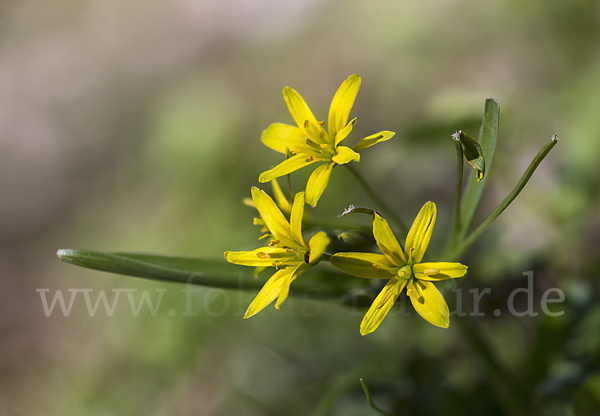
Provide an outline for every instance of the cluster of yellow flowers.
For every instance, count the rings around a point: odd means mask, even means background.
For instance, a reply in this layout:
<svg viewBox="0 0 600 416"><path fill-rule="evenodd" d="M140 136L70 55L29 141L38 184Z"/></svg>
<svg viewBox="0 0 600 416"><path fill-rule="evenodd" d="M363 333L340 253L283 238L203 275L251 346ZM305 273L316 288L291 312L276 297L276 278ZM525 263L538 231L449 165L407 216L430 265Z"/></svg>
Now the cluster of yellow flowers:
<svg viewBox="0 0 600 416"><path fill-rule="evenodd" d="M270 240L268 245L249 252L225 252L225 258L231 263L261 268L274 267L278 270L271 276L249 307L244 317L251 317L276 300L276 309L286 300L292 281L322 261L327 260L339 270L363 278L388 280L363 319L360 329L362 336L372 332L378 327L404 289L416 311L425 319L434 325L445 328L449 326L449 310L444 298L432 282L461 277L466 273L467 267L459 263L441 262L421 262L430 240L436 217L436 205L428 201L419 212L409 232L403 249L385 219L378 212L373 212L373 236L383 254L349 252L325 253L331 239L322 231L315 233L308 242L303 238L302 231L305 203L315 207L327 185L334 166L360 160L359 151L393 137L395 132L383 131L364 138L352 148L341 145L356 123L356 118L348 122L349 115L362 81L358 75L351 75L338 89L330 106L327 131L323 128L324 122L318 122L302 97L293 88L285 87L283 95L297 126L274 122L263 133L261 139L266 146L287 156L282 163L260 175L259 182L268 182L314 163L321 162L308 179L305 192L297 192L291 205L275 181L273 185L277 203L264 191L253 186L251 204L255 206L261 218L255 222L263 226Z"/></svg>

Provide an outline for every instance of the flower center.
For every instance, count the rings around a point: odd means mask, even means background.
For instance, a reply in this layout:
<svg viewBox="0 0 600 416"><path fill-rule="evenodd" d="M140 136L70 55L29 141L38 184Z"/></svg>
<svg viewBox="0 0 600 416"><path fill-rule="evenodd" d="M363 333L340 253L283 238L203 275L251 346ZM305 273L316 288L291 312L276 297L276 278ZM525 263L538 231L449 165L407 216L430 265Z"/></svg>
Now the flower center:
<svg viewBox="0 0 600 416"><path fill-rule="evenodd" d="M397 275L401 278L403 278L407 280L411 278L412 276L412 268L411 266L407 264L398 270Z"/></svg>

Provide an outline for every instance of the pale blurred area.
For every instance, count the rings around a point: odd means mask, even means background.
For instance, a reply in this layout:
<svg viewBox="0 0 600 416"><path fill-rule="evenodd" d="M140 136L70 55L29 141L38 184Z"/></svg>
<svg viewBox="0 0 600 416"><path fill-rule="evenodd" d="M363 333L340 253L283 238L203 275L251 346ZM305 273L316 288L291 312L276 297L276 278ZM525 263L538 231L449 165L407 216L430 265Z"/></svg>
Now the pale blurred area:
<svg viewBox="0 0 600 416"><path fill-rule="evenodd" d="M217 316L168 316L170 306L181 311L181 287L85 270L58 262L54 253L60 248L150 252L221 257L223 251L255 246L258 233L251 223L254 212L241 204L260 174L282 158L260 144L260 132L273 122L293 123L280 93L287 84L300 92L320 119L326 119L331 98L342 81L355 72L362 76L362 87L352 114L359 119L349 141L386 129L398 132L394 140L365 151L357 168L410 220L425 201L434 199L440 211L435 239L442 240L451 216L455 163L451 134L459 128L477 136L485 98L494 97L501 103L499 148L483 210L489 212L514 185L535 154L555 132L561 140L518 199L488 234L486 249L469 256L474 281L494 282L501 276L519 276L538 262L552 259L555 282L584 280L593 293L598 293L600 110L600 7L593 1L547 2L438 0L434 1L200 0L52 0L0 0L0 415L364 415L370 411L356 381L361 375L405 392L407 402L418 387L403 370L416 350L440 364L460 335L451 328L440 341L438 331L415 319L398 317L365 339L357 332L362 312L352 314L335 304L323 304L319 316L291 316L271 310L246 322L233 312ZM37 288L110 290L114 288L167 289L159 315L134 317L123 303L109 319L102 310L90 318L79 298L70 317L44 315ZM332 219L351 203L370 203L346 172L339 168L314 213ZM461 374L455 356L456 388L475 389L479 380L476 373ZM509 350L507 360L516 367L524 359L521 352ZM429 413L414 406L412 415ZM252 292L239 300L247 306Z"/></svg>

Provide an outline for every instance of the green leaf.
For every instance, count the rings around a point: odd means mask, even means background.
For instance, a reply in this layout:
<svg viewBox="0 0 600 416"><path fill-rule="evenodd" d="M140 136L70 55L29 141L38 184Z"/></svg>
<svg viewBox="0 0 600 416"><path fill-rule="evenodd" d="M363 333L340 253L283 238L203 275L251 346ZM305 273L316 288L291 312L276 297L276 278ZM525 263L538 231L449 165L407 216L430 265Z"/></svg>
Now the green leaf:
<svg viewBox="0 0 600 416"><path fill-rule="evenodd" d="M485 161L480 144L473 138L464 132L459 130L452 135L453 139L459 142L461 146L463 155L467 162L477 171L477 181L483 180L485 173Z"/></svg>
<svg viewBox="0 0 600 416"><path fill-rule="evenodd" d="M123 275L160 281L191 284L224 289L249 290L259 290L264 283L264 279L257 280L252 277L254 269L230 264L224 260L191 257L160 255L136 253L112 253L80 250L62 249L56 253L60 260L64 262L82 267ZM290 293L319 298L338 298L343 296L357 284L350 276L335 272L312 270L291 286Z"/></svg>
<svg viewBox="0 0 600 416"><path fill-rule="evenodd" d="M461 240L466 235L472 224L477 213L485 187L489 178L489 173L491 169L496 148L499 118L499 103L494 99L490 98L485 101L484 115L478 141L485 161L487 175L478 181L477 171L472 172L467 184L462 205L461 218Z"/></svg>

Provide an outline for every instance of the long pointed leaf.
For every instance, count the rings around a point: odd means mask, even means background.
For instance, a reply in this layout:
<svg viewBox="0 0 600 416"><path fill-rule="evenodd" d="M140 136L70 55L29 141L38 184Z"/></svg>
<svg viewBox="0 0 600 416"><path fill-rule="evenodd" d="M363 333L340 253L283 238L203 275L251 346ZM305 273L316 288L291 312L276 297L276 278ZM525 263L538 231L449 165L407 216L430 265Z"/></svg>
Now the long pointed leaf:
<svg viewBox="0 0 600 416"><path fill-rule="evenodd" d="M499 104L494 98L488 98L485 103L484 114L479 136L479 143L481 147L485 161L486 170L486 174L478 183L475 171L471 172L465 192L462 204L461 223L461 238L464 238L473 223L479 207L483 193L489 179L496 147L498 131L499 115Z"/></svg>
<svg viewBox="0 0 600 416"><path fill-rule="evenodd" d="M253 269L230 264L223 260L189 257L160 255L136 253L112 253L80 250L62 249L56 252L60 260L67 263L91 269L129 276L161 281L191 284L224 289L249 290L256 290L261 288L264 283L263 279L258 280L251 277ZM305 294L312 297L328 298L344 296L356 284L346 275L336 272L312 270L291 286L290 293Z"/></svg>

